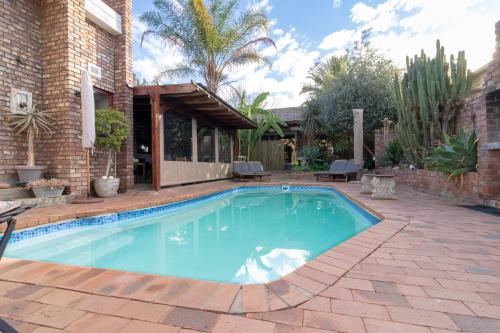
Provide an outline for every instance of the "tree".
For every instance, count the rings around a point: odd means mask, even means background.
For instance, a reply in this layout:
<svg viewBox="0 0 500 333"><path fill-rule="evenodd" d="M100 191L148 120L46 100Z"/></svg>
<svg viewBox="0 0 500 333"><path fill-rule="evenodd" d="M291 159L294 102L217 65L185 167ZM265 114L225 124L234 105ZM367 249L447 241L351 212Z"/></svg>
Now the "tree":
<svg viewBox="0 0 500 333"><path fill-rule="evenodd" d="M395 119L396 111L392 80L394 76L399 70L390 60L386 58L370 45L368 32L364 32L360 41L356 42L354 46L347 51L342 69L334 75L317 77L326 77L310 94L306 103L310 113L313 113L315 122L322 125L317 131L332 141L337 152L344 149L345 155L350 155L353 146L349 144L352 136L353 124L352 108L359 108L364 109L364 126L365 142L367 147L373 146L374 138L374 130L382 125L383 118Z"/></svg>
<svg viewBox="0 0 500 333"><path fill-rule="evenodd" d="M246 141L247 151L247 160L250 160L254 149L257 143L268 130L273 129L280 137L284 137L284 134L280 126L286 126L285 122L273 113L263 108L263 104L268 96L268 92L260 93L250 104L246 100L246 93L243 91L241 98L238 111L247 117L256 121L257 121L257 128L252 130L246 130L241 133L241 137Z"/></svg>
<svg viewBox="0 0 500 333"><path fill-rule="evenodd" d="M339 57L333 56L325 61L317 64L309 70L308 79L312 82L303 86L301 93L305 93L309 94L309 100L305 103L306 107L301 124L302 130L307 139L309 144L312 144L321 126L321 111L316 101L323 88L327 84L336 78L340 73L344 73L348 68L348 59L346 55Z"/></svg>
<svg viewBox="0 0 500 333"><path fill-rule="evenodd" d="M146 24L148 28L143 34L142 39L151 38L158 38L176 47L185 58L185 62L170 68L166 68L158 74L157 79L177 77L202 77L210 91L217 92L218 88L231 83L228 77L228 72L240 66L252 63L264 64L269 62L258 49L262 46L274 46L274 42L267 34L269 21L262 9L253 7L242 11L238 16L238 0L210 0L208 4L201 0L154 0L154 10L144 12L139 19Z"/></svg>

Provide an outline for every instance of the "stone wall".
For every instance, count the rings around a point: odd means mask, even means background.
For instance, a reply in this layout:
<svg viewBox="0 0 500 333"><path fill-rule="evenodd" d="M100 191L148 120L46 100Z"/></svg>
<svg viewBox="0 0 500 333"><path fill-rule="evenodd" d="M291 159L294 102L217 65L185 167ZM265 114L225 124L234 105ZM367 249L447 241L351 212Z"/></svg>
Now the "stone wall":
<svg viewBox="0 0 500 333"><path fill-rule="evenodd" d="M53 135L41 139L36 143L37 164L46 166L46 176L68 179L71 185L71 191L75 194L86 192L85 161L85 153L81 146L81 112L79 95L81 70L86 69L89 62L102 67L102 79L93 79L93 86L113 94L114 105L125 112L132 128L132 55L132 0L110 0L104 1L122 16L123 34L114 36L85 19L85 0L75 0L63 1L54 0L34 1L30 0L18 1L0 0L2 8L6 8L6 16L3 12L0 21L0 53L4 61L0 66L0 116L2 120L0 126L2 139L0 145L0 174L15 174L14 165L24 163L26 149L22 146L24 140L15 136L5 125L11 86L23 88L33 92L35 101L52 114L55 119L55 131ZM132 132L118 157L119 175L122 179L122 189L129 189L133 184ZM98 151L92 159L92 177L100 177L104 172L106 154ZM18 56L26 61L15 62ZM19 10L26 14L20 16Z"/></svg>
<svg viewBox="0 0 500 333"><path fill-rule="evenodd" d="M17 134L8 126L10 110L10 97L11 87L32 92L33 96L33 103L40 104L42 95L42 61L40 48L42 36L41 31L41 10L40 1L28 0L13 1L9 0L0 0L0 7L2 12L0 16L0 179L7 176L14 177L15 173L15 166L25 164L27 160L26 154L25 139Z"/></svg>

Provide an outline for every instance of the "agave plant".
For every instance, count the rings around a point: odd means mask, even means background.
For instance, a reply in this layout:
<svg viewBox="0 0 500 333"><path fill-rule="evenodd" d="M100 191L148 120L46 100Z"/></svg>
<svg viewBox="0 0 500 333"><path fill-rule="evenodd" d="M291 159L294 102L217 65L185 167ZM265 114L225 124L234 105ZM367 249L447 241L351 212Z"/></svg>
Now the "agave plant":
<svg viewBox="0 0 500 333"><path fill-rule="evenodd" d="M447 135L444 136L444 143L433 149L430 156L426 159L427 165L429 169L449 174L450 178L460 176L463 182L463 175L468 172L477 170L477 144L478 140L474 131L468 137L462 129L458 136L454 138Z"/></svg>
<svg viewBox="0 0 500 333"><path fill-rule="evenodd" d="M25 133L28 141L28 156L27 167L35 167L34 143L34 139L43 134L52 134L54 128L52 124L54 122L54 118L50 116L47 112L40 109L35 105L31 109L22 112L16 113L11 116L12 121L10 125L15 130L17 135Z"/></svg>

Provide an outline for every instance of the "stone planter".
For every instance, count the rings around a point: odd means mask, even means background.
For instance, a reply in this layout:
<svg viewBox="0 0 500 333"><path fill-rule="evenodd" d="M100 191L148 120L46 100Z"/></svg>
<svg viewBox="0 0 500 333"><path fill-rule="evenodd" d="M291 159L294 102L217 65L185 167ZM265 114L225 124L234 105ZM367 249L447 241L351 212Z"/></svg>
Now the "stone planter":
<svg viewBox="0 0 500 333"><path fill-rule="evenodd" d="M94 182L94 188L96 193L98 197L105 198L115 197L117 194L118 189L120 181L120 179L118 178L114 178L112 179L95 179Z"/></svg>
<svg viewBox="0 0 500 333"><path fill-rule="evenodd" d="M397 199L395 188L396 183L395 182L394 176L390 175L373 175L373 180L372 178L371 184L373 187L371 197L373 199L380 199L384 200L386 199L391 200Z"/></svg>
<svg viewBox="0 0 500 333"><path fill-rule="evenodd" d="M377 176L374 174L364 174L361 179L361 181L362 185L360 194L372 194L373 189L373 185L371 183L374 176Z"/></svg>
<svg viewBox="0 0 500 333"><path fill-rule="evenodd" d="M24 166L16 166L16 169L20 183L27 183L42 178L43 174L45 168L42 166L36 166L32 167Z"/></svg>
<svg viewBox="0 0 500 333"><path fill-rule="evenodd" d="M64 187L60 188L59 188L39 187L37 188L32 188L33 193L34 193L37 198L56 197L61 196L64 190Z"/></svg>

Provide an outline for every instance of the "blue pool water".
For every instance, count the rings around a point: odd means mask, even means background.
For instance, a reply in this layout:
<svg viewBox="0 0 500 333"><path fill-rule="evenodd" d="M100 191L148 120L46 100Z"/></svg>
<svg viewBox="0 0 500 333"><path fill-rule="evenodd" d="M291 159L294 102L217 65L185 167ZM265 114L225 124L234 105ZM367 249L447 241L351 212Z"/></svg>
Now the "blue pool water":
<svg viewBox="0 0 500 333"><path fill-rule="evenodd" d="M71 221L48 229L37 228L17 233L7 247L6 256L10 257L129 271L246 284L267 282L278 278L294 270L325 251L373 225L378 220L332 189L295 187L285 190L280 187L254 188L236 189L215 195L155 209L116 214L111 218L97 218Z"/></svg>

